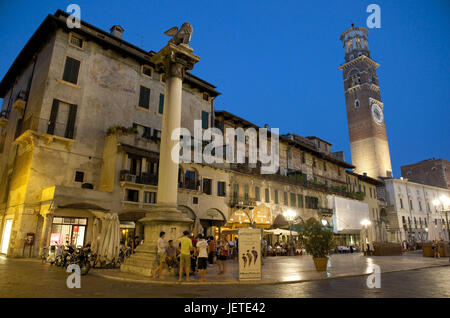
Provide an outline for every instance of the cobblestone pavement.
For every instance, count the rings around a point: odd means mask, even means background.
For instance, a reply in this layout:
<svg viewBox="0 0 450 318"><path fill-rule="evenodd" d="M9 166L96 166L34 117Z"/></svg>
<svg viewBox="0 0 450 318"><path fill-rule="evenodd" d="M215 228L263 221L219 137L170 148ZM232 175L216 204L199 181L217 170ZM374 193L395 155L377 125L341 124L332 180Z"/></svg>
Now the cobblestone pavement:
<svg viewBox="0 0 450 318"><path fill-rule="evenodd" d="M81 289L67 289L66 284L66 274L63 269L43 264L36 260L24 259L7 259L0 256L0 297L206 297L227 297L235 298L258 297L282 297L286 298L297 297L431 297L450 297L450 267L446 266L386 273L381 275L381 289L369 289L366 285L366 276L279 285L250 285L208 286L156 285L141 283L131 283L107 279L94 275L81 276Z"/></svg>

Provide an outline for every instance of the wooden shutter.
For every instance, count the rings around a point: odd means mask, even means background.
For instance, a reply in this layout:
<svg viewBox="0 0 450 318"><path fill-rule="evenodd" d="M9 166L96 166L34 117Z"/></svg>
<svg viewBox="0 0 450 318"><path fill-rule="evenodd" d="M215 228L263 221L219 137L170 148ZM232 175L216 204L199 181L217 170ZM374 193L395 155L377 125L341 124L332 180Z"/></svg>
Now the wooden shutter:
<svg viewBox="0 0 450 318"><path fill-rule="evenodd" d="M164 106L164 94L160 94L159 105L159 111L158 109L159 114L163 114Z"/></svg>
<svg viewBox="0 0 450 318"><path fill-rule="evenodd" d="M65 134L65 138L73 139L75 124L76 119L77 105L75 105L71 104L69 110L69 114L67 123L66 128Z"/></svg>
<svg viewBox="0 0 450 318"><path fill-rule="evenodd" d="M140 93L139 102L139 106L144 108L149 109L150 91L151 90L143 86L140 86Z"/></svg>
<svg viewBox="0 0 450 318"><path fill-rule="evenodd" d="M202 128L204 129L208 129L208 123L209 113L204 111L202 111Z"/></svg>
<svg viewBox="0 0 450 318"><path fill-rule="evenodd" d="M64 69L63 80L74 84L77 84L79 68L80 68L80 61L74 59L67 56L66 61L65 67Z"/></svg>
<svg viewBox="0 0 450 318"><path fill-rule="evenodd" d="M48 125L47 133L50 134L54 134L55 127L56 123L57 113L58 115L59 101L55 99L53 101L50 117Z"/></svg>

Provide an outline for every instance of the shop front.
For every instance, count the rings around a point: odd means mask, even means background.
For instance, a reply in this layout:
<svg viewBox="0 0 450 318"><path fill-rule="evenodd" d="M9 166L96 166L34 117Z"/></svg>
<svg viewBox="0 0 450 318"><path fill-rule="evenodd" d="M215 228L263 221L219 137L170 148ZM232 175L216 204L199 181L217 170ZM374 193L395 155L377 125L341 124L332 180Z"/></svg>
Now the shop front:
<svg viewBox="0 0 450 318"><path fill-rule="evenodd" d="M88 221L88 218L66 217L54 217L52 223L51 231L50 236L50 245L69 245L77 247L86 245L85 244Z"/></svg>

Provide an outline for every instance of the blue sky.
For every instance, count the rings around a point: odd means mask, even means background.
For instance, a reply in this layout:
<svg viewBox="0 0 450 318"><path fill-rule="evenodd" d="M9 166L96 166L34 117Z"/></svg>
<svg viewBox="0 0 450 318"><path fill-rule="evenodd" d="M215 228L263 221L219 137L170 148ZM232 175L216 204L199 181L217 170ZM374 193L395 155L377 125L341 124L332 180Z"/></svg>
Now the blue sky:
<svg viewBox="0 0 450 318"><path fill-rule="evenodd" d="M12 62L47 14L53 13L59 8L65 10L69 3L80 4L82 19L107 31L116 23L125 28L124 39L144 49L157 51L169 40L162 32L173 26L188 21L195 27L191 44L202 59L196 66L193 73L216 85L222 94L216 101L216 109L226 110L261 126L268 122L271 127L278 127L282 133L295 132L304 136L315 135L332 142L334 151L345 150L346 161L351 161L342 77L338 66L344 62L344 52L339 37L352 21L358 26L365 26L368 15L366 8L371 2L381 6L381 29L370 29L369 42L372 58L381 64L378 71L394 175L400 177L400 166L433 157L450 159L449 127L450 117L449 105L450 99L450 1L381 1L377 0L365 1L255 1L251 0L239 1L83 1L77 0L65 1L55 0L30 1L17 0L13 1L0 1L0 53L0 77L3 78Z"/></svg>

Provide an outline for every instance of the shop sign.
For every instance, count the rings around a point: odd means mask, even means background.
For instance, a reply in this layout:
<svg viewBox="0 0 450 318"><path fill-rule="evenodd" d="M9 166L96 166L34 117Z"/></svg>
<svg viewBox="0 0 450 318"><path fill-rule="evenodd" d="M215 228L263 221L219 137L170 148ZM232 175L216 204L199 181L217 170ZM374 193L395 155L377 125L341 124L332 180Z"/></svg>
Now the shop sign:
<svg viewBox="0 0 450 318"><path fill-rule="evenodd" d="M238 257L239 263L239 280L261 280L261 242L262 230L253 228L240 228L238 234L239 239L238 243L238 247L239 253Z"/></svg>

